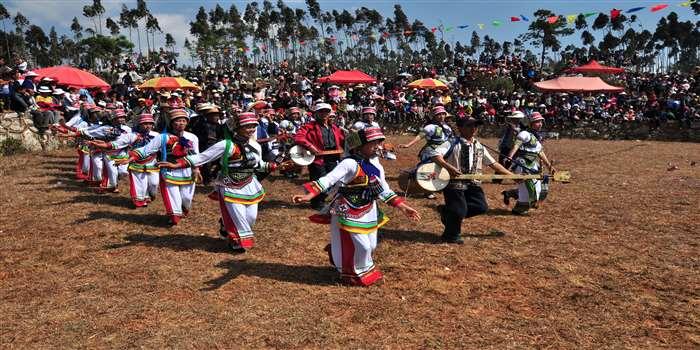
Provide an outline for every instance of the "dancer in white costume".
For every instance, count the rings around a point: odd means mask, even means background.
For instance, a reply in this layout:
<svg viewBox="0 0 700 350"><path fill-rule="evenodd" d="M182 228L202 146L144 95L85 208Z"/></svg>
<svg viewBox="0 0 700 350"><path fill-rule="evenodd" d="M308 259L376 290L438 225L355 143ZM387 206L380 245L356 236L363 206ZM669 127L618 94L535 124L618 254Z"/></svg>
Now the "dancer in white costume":
<svg viewBox="0 0 700 350"><path fill-rule="evenodd" d="M146 145L131 151L128 158L118 160L117 164L125 164L138 161L142 161L159 152L159 159L174 162L189 155L198 154L198 138L193 134L185 130L189 120L187 112L182 109L174 109L169 112L168 124L170 129L153 139ZM191 210L193 198L195 191L195 182L201 182L201 175L198 168L188 168L179 169L163 169L160 173L160 188L166 210L171 225L177 225L183 216L187 216Z"/></svg>
<svg viewBox="0 0 700 350"><path fill-rule="evenodd" d="M377 229L386 223L389 219L378 209L377 200L381 200L390 205L398 208L409 218L417 221L421 219L417 211L406 204L404 199L393 192L386 181L383 168L378 162L371 161L377 154L378 149L385 137L379 128L369 127L362 130L351 132L348 138L348 144L352 154L343 160L329 173L317 180L303 184L307 194L293 196L292 200L296 203L306 202L323 192L328 191L335 193L332 200L320 213L309 218L315 223L330 224L331 236L331 245L327 248L332 263L340 273L342 282L350 285L369 286L382 279L383 275L375 266L372 256L377 244Z"/></svg>
<svg viewBox="0 0 700 350"><path fill-rule="evenodd" d="M537 133L542 127L544 119L539 112L534 112L529 118L529 125L527 129L521 131L517 134L515 142L508 156L509 158L514 159L512 166L513 172L519 174L535 174L541 172L541 161L549 168L552 173L556 171L547 157L544 152L543 146ZM546 185L540 180L531 179L520 182L517 189L517 204L512 208L512 213L518 215L522 215L526 214L530 208L537 208L539 203L546 198ZM516 197L515 190L504 192L504 201L508 205L509 197Z"/></svg>
<svg viewBox="0 0 700 350"><path fill-rule="evenodd" d="M253 227L257 218L258 204L265 196L265 191L256 177L256 173L264 173L273 171L276 167L276 162L263 162L260 146L251 137L256 131L258 123L255 113L247 112L229 118L226 123L228 129L233 135L227 135L226 139L218 142L201 153L192 155L179 159L176 163L159 161L158 165L163 168L174 169L199 166L220 159L220 170L214 182L216 186L216 197L219 201L221 213L220 226L220 235L227 239L230 247L236 252L241 253L254 246L254 238Z"/></svg>
<svg viewBox="0 0 700 350"><path fill-rule="evenodd" d="M134 161L128 164L128 169L130 184L130 195L135 206L138 207L145 207L150 202L155 199L159 183L159 169L156 165L156 154L153 154L146 158ZM125 154L130 149L137 149L147 144L153 139L159 137L160 134L154 131L155 122L151 114L145 113L140 115L138 122L137 131L124 134L112 142L96 141L89 141L90 145L94 147L110 150L121 150Z"/></svg>

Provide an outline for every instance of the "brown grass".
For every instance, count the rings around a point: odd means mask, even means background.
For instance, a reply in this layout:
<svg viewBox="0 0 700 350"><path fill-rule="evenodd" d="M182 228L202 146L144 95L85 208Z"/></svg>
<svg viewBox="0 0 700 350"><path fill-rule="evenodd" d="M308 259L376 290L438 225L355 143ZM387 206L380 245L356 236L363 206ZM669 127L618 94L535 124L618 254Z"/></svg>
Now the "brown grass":
<svg viewBox="0 0 700 350"><path fill-rule="evenodd" d="M280 178L263 182L269 194L255 226L258 246L245 255L231 255L217 236L218 205L199 192L193 213L174 229L166 228L161 199L145 210L131 209L126 181L120 195L95 195L72 179L74 152L66 150L45 155L25 155L3 159L0 220L0 347L5 348L355 348L700 348L699 233L700 166L690 167L689 160L700 161L700 144L563 140L548 142L546 148L561 168L573 171L574 183L554 185L545 206L522 218L506 215L498 193L511 185L484 184L492 211L464 222L464 230L470 233L464 246L434 244L442 229L434 208L442 200L411 199L425 218L419 227L388 208L391 219L375 257L386 278L384 284L365 289L337 285L323 248L328 240L328 228L305 220L313 211L292 206L289 199L300 187ZM399 162L384 162L390 180L415 161L414 150L400 154ZM490 228L507 232L504 236L488 235ZM678 165L681 170L667 171L668 161Z"/></svg>

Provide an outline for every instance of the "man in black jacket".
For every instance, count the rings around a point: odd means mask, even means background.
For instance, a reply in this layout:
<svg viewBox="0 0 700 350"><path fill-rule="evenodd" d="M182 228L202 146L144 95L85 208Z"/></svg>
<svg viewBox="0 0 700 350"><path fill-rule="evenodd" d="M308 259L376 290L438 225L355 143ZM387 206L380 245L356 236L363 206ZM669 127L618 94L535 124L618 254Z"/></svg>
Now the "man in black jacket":
<svg viewBox="0 0 700 350"><path fill-rule="evenodd" d="M201 103L196 106L198 117L193 119L190 128L191 132L197 136L199 140L199 152L202 152L219 141L225 139L224 129L220 122L222 114L220 108L216 105L209 103ZM210 181L216 177L217 168L216 170L217 163L208 163L199 168L203 179L203 184L207 185Z"/></svg>

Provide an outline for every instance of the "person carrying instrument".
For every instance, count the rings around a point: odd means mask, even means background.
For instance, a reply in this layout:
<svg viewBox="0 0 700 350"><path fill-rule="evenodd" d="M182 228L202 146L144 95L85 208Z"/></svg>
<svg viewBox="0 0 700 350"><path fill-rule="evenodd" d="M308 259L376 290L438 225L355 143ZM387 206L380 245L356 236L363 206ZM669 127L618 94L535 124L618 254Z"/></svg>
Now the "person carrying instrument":
<svg viewBox="0 0 700 350"><path fill-rule="evenodd" d="M523 113L519 111L513 111L511 114L506 116L505 119L506 123L501 132L498 144L498 163L509 169L511 165L511 160L507 156L513 146L516 137L520 130L520 121L525 117ZM501 179L494 179L493 183L502 183Z"/></svg>
<svg viewBox="0 0 700 350"><path fill-rule="evenodd" d="M489 166L499 173L513 175L510 171L495 161L488 151L476 138L478 127L484 122L470 117L457 119L456 123L460 136L442 144L431 151L430 159L448 171L453 178L463 174L481 174L483 165ZM483 214L488 210L488 205L483 191L478 180L461 180L453 179L443 191L445 205L438 206L441 221L445 227L440 241L447 243L460 244L465 243L461 237L461 226L463 219Z"/></svg>
<svg viewBox="0 0 700 350"><path fill-rule="evenodd" d="M529 119L529 125L527 129L519 132L516 137L514 144L507 157L513 159L512 170L518 174L537 174L541 172L540 160L554 173L555 169L544 153L542 144L538 133L543 126L544 118L539 112L533 112ZM530 207L537 207L538 201L545 200L547 184L541 180L529 179L520 183L517 189L503 192L504 198L504 203L508 206L510 198L517 198L517 202L511 212L516 215L526 215Z"/></svg>
<svg viewBox="0 0 700 350"><path fill-rule="evenodd" d="M256 173L272 172L276 167L276 163L263 161L261 151L256 142L251 140L251 136L255 134L259 122L253 112L245 112L227 119L226 125L232 136L227 133L226 139L218 142L200 154L192 154L179 159L175 162L159 162L158 165L162 168L174 169L196 167L220 159L220 165L217 177L214 181L216 188L216 195L219 202L221 211L220 228L220 235L227 240L230 248L237 253L241 253L254 246L254 234L252 228L257 218L258 204L265 196L265 191L256 177Z"/></svg>
<svg viewBox="0 0 700 350"><path fill-rule="evenodd" d="M317 103L314 109L314 121L301 126L294 137L295 143L306 148L316 156L312 164L308 165L310 180L313 181L318 180L333 170L340 160L340 153L328 155L319 155L322 151L335 150L342 151L344 145L345 137L340 128L331 122L330 116L332 109L330 105L326 103ZM327 195L323 193L311 199L311 207L317 210L321 210Z"/></svg>
<svg viewBox="0 0 700 350"><path fill-rule="evenodd" d="M420 215L416 210L407 205L404 199L393 192L386 181L383 167L377 162L372 161L377 155L378 147L385 138L380 128L368 127L359 131L352 131L348 138L348 144L351 151L350 156L344 158L331 172L315 181L303 184L306 194L292 196L293 203L302 203L310 200L331 188L335 194L328 207L322 213L309 217L314 223L331 224L331 245L326 247L331 263L339 271L342 283L357 286L370 286L383 278L382 274L376 267L371 256L377 245L377 230L388 221L377 206L377 199L401 210L405 216L416 221L420 220Z"/></svg>
<svg viewBox="0 0 700 350"><path fill-rule="evenodd" d="M426 162L430 159L429 155L434 153L434 149L448 141L453 134L452 130L445 121L448 115L447 112L443 106L438 105L432 108L431 113L431 120L428 122L417 136L407 144L400 144L398 148L408 148L424 137L427 141L425 146L420 150L419 157L422 162Z"/></svg>

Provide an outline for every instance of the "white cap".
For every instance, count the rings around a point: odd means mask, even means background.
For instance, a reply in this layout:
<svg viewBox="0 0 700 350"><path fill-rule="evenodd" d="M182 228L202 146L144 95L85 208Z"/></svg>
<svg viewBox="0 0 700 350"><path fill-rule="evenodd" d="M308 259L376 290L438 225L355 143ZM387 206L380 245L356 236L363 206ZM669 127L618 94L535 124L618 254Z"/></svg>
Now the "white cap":
<svg viewBox="0 0 700 350"><path fill-rule="evenodd" d="M314 108L314 112L316 112L322 110L327 110L332 111L332 108L330 104L326 103L317 103Z"/></svg>
<svg viewBox="0 0 700 350"><path fill-rule="evenodd" d="M526 116L520 111L515 111L510 115L506 116L506 118L517 119L522 119Z"/></svg>
<svg viewBox="0 0 700 350"><path fill-rule="evenodd" d="M25 77L29 77L38 76L38 74L33 71L28 71L25 75Z"/></svg>

